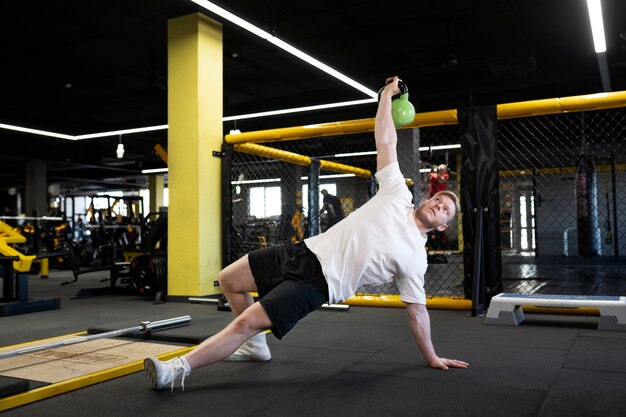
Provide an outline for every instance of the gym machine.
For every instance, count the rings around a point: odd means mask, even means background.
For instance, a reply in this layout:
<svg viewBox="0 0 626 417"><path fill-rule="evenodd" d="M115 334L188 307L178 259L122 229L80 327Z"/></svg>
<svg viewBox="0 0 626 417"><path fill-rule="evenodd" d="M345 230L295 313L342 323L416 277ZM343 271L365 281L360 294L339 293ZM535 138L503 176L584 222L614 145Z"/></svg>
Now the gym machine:
<svg viewBox="0 0 626 417"><path fill-rule="evenodd" d="M40 259L44 259L55 256L59 256L59 252L34 255L25 255L14 248L12 245L26 242L26 238L20 234L17 230L0 220L0 275L3 279L3 295L0 299L0 316L9 316L33 312L60 309L60 298L38 299L30 299L28 293L28 278L27 273L31 268L32 262Z"/></svg>

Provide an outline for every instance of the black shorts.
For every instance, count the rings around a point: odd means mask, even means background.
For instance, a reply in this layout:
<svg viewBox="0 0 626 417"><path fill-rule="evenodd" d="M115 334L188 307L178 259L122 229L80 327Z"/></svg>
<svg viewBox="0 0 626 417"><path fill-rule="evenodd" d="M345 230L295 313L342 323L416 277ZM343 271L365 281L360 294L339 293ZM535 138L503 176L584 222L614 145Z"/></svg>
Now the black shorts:
<svg viewBox="0 0 626 417"><path fill-rule="evenodd" d="M249 264L258 289L259 301L271 320L273 325L271 329L274 336L280 339L290 331L296 323L328 300L328 285L323 275L321 265L316 257L303 242L295 244L290 243L257 250L248 254Z"/></svg>

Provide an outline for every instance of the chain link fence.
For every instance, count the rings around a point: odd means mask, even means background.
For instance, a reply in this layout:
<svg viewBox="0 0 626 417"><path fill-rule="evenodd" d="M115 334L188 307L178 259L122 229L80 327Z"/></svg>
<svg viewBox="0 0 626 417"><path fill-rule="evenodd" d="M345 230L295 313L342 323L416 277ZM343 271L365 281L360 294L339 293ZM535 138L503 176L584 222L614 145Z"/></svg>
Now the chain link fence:
<svg viewBox="0 0 626 417"><path fill-rule="evenodd" d="M312 234L309 210L308 180L309 166L275 159L242 152L234 152L231 167L231 183L234 232L232 246L232 261L254 249L292 241L300 241ZM336 210L335 215L340 217L348 215L368 200L369 177L365 178L351 174L342 174L322 169L320 175L319 194L319 206L322 210L317 212L321 232L325 231L335 220L328 209L323 209L324 196L320 192L325 189L331 196L337 196L341 204L341 210ZM263 147L299 156L337 161L341 157L336 157L346 146L346 137L313 139L266 144ZM368 170L373 169L372 160L375 165L375 156L369 155L358 161L360 165L353 165ZM353 143L361 141L358 136L353 138ZM347 157L341 159L341 163L346 164Z"/></svg>
<svg viewBox="0 0 626 417"><path fill-rule="evenodd" d="M624 193L626 150L626 108L549 115L499 121L500 188L502 259L504 288L506 292L597 295L623 295L626 291L626 277L622 271L626 242L620 233L624 231L626 208Z"/></svg>
<svg viewBox="0 0 626 417"><path fill-rule="evenodd" d="M285 242L302 240L310 235L310 215L308 205L308 166L289 162L242 152L234 152L231 165L232 219L233 229L231 262L252 250ZM460 152L456 126L439 126L426 129L405 129L399 131L398 155L400 167L417 205L433 191L441 189L458 190L457 166ZM269 143L262 146L271 149L268 154L275 150L315 159L335 162L375 173L376 167L375 143L373 132ZM430 233L428 242L429 268L426 290L429 296L463 296L462 283L462 235L459 222L455 222L443 233ZM323 189L340 200L342 216L348 216L366 202L375 190L371 183L371 176L357 176L353 174L339 174L322 168L320 176L319 215L320 232L324 232L333 222L332 214L324 206ZM357 295L372 294L399 294L394 282L380 286L359 288ZM445 165L439 174L436 167Z"/></svg>
<svg viewBox="0 0 626 417"><path fill-rule="evenodd" d="M624 184L626 180L626 108L611 109L500 120L498 124L498 144L500 172L500 228L502 251L502 279L505 292L599 295L626 294L626 279L620 269L624 265L626 213ZM322 233L332 222L329 212L323 209L324 195L319 195L319 212L309 212L307 183L310 159L334 162L361 169L361 175L343 174L321 168L319 189L338 197L345 217L367 202L374 190L371 177L362 172L375 173L376 161L373 132L362 133L266 143L263 147L297 156L290 162L277 158L234 151L231 164L232 220L231 262L254 249L306 238L312 231L311 216L316 216ZM446 188L460 195L461 147L457 125L443 125L399 130L398 154L400 167L417 204L439 189ZM429 264L425 285L427 296L448 297L463 297L463 234L460 215L444 233L431 233L427 240ZM394 283L381 286L360 288L357 294L399 294Z"/></svg>

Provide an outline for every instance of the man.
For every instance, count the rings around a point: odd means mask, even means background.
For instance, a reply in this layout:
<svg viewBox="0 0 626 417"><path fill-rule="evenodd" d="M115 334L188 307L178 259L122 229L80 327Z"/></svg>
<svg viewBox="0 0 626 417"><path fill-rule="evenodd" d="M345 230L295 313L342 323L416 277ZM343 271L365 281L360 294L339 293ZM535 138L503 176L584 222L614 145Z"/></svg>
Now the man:
<svg viewBox="0 0 626 417"><path fill-rule="evenodd" d="M437 172L431 172L429 176L430 178L430 182L429 197L431 198L440 191L446 191L448 184L449 176L446 164L442 164L436 167ZM444 231L435 230L430 233L430 239L429 246L432 248L449 249L449 245L446 232Z"/></svg>
<svg viewBox="0 0 626 417"><path fill-rule="evenodd" d="M381 95L375 122L375 137L377 152L377 179L381 188L373 198L353 213L326 232L296 244L287 244L254 251L231 264L219 273L218 279L235 318L226 328L203 342L185 356L164 362L148 357L144 362L150 387L159 389L180 379L184 389L184 379L194 369L223 360L243 360L266 361L272 357L265 339L265 331L271 329L273 335L280 339L301 319L327 301L335 303L352 296L359 287L365 284L379 284L396 280L402 300L406 303L410 329L416 344L429 366L445 370L449 367L467 368L467 362L437 357L431 341L429 316L425 306L423 279L427 267L425 246L427 233L432 230L445 230L458 209L458 201L453 193L445 191L423 202L416 210L411 202L412 196L399 169L396 150L397 136L391 114L391 97L399 92L397 76L389 79ZM249 292L258 291L260 299L255 303Z"/></svg>
<svg viewBox="0 0 626 417"><path fill-rule="evenodd" d="M433 196L438 192L446 190L448 185L449 175L447 171L447 166L444 164L442 164L437 167L437 172L430 172L430 182L429 197Z"/></svg>
<svg viewBox="0 0 626 417"><path fill-rule="evenodd" d="M321 192L323 196L323 205L320 210L320 214L326 212L328 216L328 222L327 229L331 227L337 223L344 218L344 216L341 201L338 197L331 194L325 189L322 189Z"/></svg>

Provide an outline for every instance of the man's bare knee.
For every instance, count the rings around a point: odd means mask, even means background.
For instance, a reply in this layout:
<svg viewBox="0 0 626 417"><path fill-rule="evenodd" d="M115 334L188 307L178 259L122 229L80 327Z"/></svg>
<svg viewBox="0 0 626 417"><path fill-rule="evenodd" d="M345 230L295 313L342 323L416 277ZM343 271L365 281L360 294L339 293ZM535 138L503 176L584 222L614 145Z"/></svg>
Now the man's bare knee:
<svg viewBox="0 0 626 417"><path fill-rule="evenodd" d="M224 290L230 290L230 274L224 270L223 270L218 273L218 280L220 287Z"/></svg>
<svg viewBox="0 0 626 417"><path fill-rule="evenodd" d="M226 292L234 293L256 291L256 285L249 265L247 255L246 257L241 258L218 273L218 281L222 289Z"/></svg>
<svg viewBox="0 0 626 417"><path fill-rule="evenodd" d="M245 319L240 317L234 320L232 324L232 328L233 332L242 335L248 335L254 333L255 329L252 328L248 320Z"/></svg>
<svg viewBox="0 0 626 417"><path fill-rule="evenodd" d="M232 331L236 333L248 336L248 337L272 327L272 323L264 309L257 301L249 308L231 322Z"/></svg>

